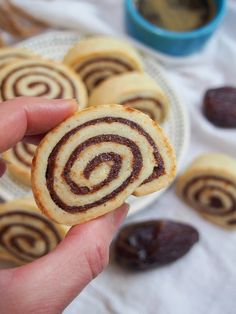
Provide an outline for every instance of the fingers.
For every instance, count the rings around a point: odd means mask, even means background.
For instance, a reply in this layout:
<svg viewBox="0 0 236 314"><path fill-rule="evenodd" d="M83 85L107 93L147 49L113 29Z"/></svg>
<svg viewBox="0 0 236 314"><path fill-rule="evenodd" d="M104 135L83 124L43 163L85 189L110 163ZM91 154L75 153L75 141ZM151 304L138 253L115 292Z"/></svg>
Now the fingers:
<svg viewBox="0 0 236 314"><path fill-rule="evenodd" d="M115 211L82 225L74 226L69 232L66 237L55 250L46 256L30 264L11 271L13 276L10 282L10 286L5 285L5 291L8 290L11 298L11 308L9 312L15 313L14 310L25 302L32 312L36 312L39 305L43 313L60 313L89 282L102 271L107 264L108 260L110 244L114 235L127 213L129 205L125 204ZM22 300L22 293L28 297ZM0 308L3 306L0 299ZM50 312L49 309L54 309L54 312ZM22 285L24 288L22 292Z"/></svg>
<svg viewBox="0 0 236 314"><path fill-rule="evenodd" d="M76 111L77 105L74 100L48 100L40 98L30 97L19 97L2 103L0 107L0 116L1 120L0 127L0 152L2 152L13 146L26 135L34 135L43 134L54 127Z"/></svg>

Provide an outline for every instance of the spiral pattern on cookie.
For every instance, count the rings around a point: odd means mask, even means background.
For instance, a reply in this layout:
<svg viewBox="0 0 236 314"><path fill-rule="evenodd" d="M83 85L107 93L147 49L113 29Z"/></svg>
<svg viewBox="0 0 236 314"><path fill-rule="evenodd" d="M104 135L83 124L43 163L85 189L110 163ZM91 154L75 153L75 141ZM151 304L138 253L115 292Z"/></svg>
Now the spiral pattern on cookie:
<svg viewBox="0 0 236 314"><path fill-rule="evenodd" d="M0 70L3 68L7 65L18 60L27 59L36 58L36 55L32 52L29 50L22 48L12 48L7 47L9 48L1 48L0 53Z"/></svg>
<svg viewBox="0 0 236 314"><path fill-rule="evenodd" d="M163 90L161 88L151 77L146 74L133 71L135 72L126 73L109 79L104 82L94 89L89 98L89 105L99 105L112 103L116 103L139 110L149 115L150 118L158 123L162 123L166 118L168 114L169 106L169 101Z"/></svg>
<svg viewBox="0 0 236 314"><path fill-rule="evenodd" d="M229 229L236 227L236 160L230 156L220 153L209 153L200 156L194 160L181 176L178 178L177 185L177 192L183 199L188 204L195 209L205 218L217 224Z"/></svg>
<svg viewBox="0 0 236 314"><path fill-rule="evenodd" d="M33 157L37 146L29 144L22 142L18 142L12 149L12 153L13 151L14 156L17 160L20 163L24 166L31 168L32 162Z"/></svg>
<svg viewBox="0 0 236 314"><path fill-rule="evenodd" d="M18 210L14 210L1 214L0 212L0 246L4 249L6 253L23 262L29 262L46 254L52 250L59 242L61 238L53 223L46 218L41 215L32 212L25 211L20 209Z"/></svg>
<svg viewBox="0 0 236 314"><path fill-rule="evenodd" d="M122 73L126 73L132 71L142 71L143 66L138 54L136 52L131 45L121 40L106 36L102 37L103 36L86 38L82 40L68 51L64 58L64 63L73 68L77 72L84 82L89 93L102 82L111 77L116 76Z"/></svg>
<svg viewBox="0 0 236 314"><path fill-rule="evenodd" d="M34 96L48 98L46 99L74 98L78 99L81 108L86 105L86 91L83 84L74 72L69 69L64 65L54 62L39 60L32 61L28 60L16 61L11 65L6 66L0 73L1 84L0 91L2 100L6 100L21 96Z"/></svg>
<svg viewBox="0 0 236 314"><path fill-rule="evenodd" d="M116 105L110 106L101 106L82 111L75 117L68 120L52 134L48 136L46 142L40 145L33 163L33 190L40 208L44 207L44 212L48 212L46 202L49 208L56 205L61 210L72 215L82 213L86 215L98 209L109 210L108 203L120 205L128 195L132 194L137 187L165 175L166 171L164 161L154 140L144 127L149 120L147 116L139 112ZM44 154L44 148L50 143L51 149ZM45 160L41 160L41 153ZM130 118L134 114L134 119Z"/></svg>
<svg viewBox="0 0 236 314"><path fill-rule="evenodd" d="M201 176L194 178L188 182L186 184L183 190L183 197L189 202L196 205L202 212L210 215L223 216L232 215L230 214L236 213L236 185L231 181L227 179L222 177L213 176L207 175L209 176Z"/></svg>
<svg viewBox="0 0 236 314"><path fill-rule="evenodd" d="M89 93L97 86L105 80L113 76L121 74L127 72L136 70L132 66L125 61L112 57L98 57L84 62L76 67L76 71L80 76L84 82L87 88Z"/></svg>
<svg viewBox="0 0 236 314"><path fill-rule="evenodd" d="M31 186L31 172L32 160L36 149L36 145L27 144L23 142L18 142L14 147L3 153L3 158L7 161L7 165L8 171L12 179L17 181L17 183L19 183L23 184L27 186Z"/></svg>
<svg viewBox="0 0 236 314"><path fill-rule="evenodd" d="M130 107L134 108L143 112L150 116L151 119L155 121L163 121L165 116L164 114L164 110L162 104L156 99L152 97L139 96L137 97L129 98L125 100L122 101L121 104Z"/></svg>
<svg viewBox="0 0 236 314"><path fill-rule="evenodd" d="M120 181L116 188L102 197L92 202L88 202L80 206L70 206L61 199L61 194L56 191L57 174L56 167L56 160L60 159L60 155L62 148L66 149L65 143L70 141L75 134L88 127L96 127L99 131L99 125L116 123L120 127L127 127L142 132L144 137L148 136L139 126L131 121L122 118L110 117L91 120L85 123L65 134L57 144L49 156L46 174L47 187L51 197L57 205L65 211L74 212L85 211L96 206L103 204L108 200L115 197L120 192L124 190L129 184L133 182L139 177L143 164L143 158L140 149L135 142L127 137L112 133L95 135L87 139L78 145L73 149L64 166L61 175L64 180L64 184L69 188L71 193L81 197L85 196L84 201L86 201L86 197L108 187L112 182L116 180ZM85 185L80 185L76 182L76 178L73 174L73 166L82 158L88 160L80 170L82 176L77 182L87 181ZM100 165L108 169L103 170L106 174L102 180L98 177L98 181L93 184L89 184L89 180ZM124 158L114 146L119 147L127 157L130 168L130 171L123 175L123 180L119 179L120 172L124 169Z"/></svg>

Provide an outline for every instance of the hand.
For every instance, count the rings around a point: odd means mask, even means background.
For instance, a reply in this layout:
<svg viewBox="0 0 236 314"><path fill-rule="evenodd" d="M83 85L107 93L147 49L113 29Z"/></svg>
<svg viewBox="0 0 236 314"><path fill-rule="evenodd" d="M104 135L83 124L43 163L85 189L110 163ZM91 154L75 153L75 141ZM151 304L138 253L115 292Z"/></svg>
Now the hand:
<svg viewBox="0 0 236 314"><path fill-rule="evenodd" d="M0 271L0 310L1 314L7 314L11 313L16 314L40 313L47 314L61 313L63 310L90 281L100 273L108 263L109 249L112 238L128 211L128 205L125 204L115 211L82 225L75 226L71 228L66 237L57 247L54 251L43 257L27 265L12 269ZM37 98L28 98L23 97L0 104L0 153L6 150L22 139L35 142L45 133L69 116L76 110L76 103L71 100L45 100ZM5 167L3 161L0 161L0 174L4 173Z"/></svg>

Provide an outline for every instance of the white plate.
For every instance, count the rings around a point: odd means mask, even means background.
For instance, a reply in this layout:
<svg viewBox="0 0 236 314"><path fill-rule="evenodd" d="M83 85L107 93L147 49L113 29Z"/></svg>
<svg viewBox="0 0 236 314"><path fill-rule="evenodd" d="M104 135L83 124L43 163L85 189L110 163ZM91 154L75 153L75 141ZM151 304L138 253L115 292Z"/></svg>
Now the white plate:
<svg viewBox="0 0 236 314"><path fill-rule="evenodd" d="M169 98L170 102L170 113L167 121L163 126L175 150L177 158L178 170L179 168L187 147L189 138L189 122L185 107L179 99L164 74L162 69L155 58L145 51L139 48L145 67L146 72L156 80ZM17 46L26 47L46 57L57 60L61 60L70 47L84 37L84 35L69 31L51 31L22 42ZM30 192L28 188L21 187L14 183L6 173L0 181L0 195L8 200L20 197ZM130 214L136 212L146 207L158 198L163 191L147 196L138 198L132 196L128 200L131 206Z"/></svg>

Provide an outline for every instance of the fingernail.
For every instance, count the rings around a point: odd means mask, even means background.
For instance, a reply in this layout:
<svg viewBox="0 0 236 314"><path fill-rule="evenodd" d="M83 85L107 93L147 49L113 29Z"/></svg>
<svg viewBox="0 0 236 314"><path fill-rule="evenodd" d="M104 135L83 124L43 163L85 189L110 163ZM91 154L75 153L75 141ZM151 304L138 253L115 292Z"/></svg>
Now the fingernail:
<svg viewBox="0 0 236 314"><path fill-rule="evenodd" d="M118 229L121 224L127 215L129 208L129 204L125 203L124 204L113 212L113 223L115 228Z"/></svg>
<svg viewBox="0 0 236 314"><path fill-rule="evenodd" d="M77 111L77 110L79 106L79 105L76 99L53 99L55 100L51 100L51 102L54 101L58 103L59 100L60 104L66 105L68 108L68 105L72 108L74 112Z"/></svg>
<svg viewBox="0 0 236 314"><path fill-rule="evenodd" d="M76 111L77 111L77 110L79 107L79 105L76 99L68 99L67 101L70 105L72 108L73 106L73 110Z"/></svg>

